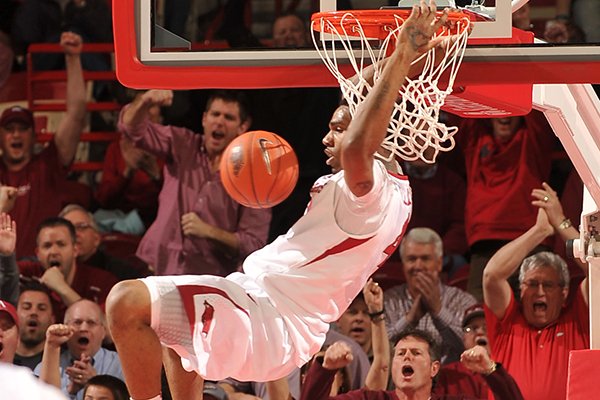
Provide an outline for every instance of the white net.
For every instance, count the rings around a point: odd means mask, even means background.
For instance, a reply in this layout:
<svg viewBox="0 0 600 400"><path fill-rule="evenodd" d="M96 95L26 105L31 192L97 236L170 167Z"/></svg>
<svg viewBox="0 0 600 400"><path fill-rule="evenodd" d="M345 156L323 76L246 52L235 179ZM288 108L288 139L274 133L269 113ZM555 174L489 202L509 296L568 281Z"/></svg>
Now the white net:
<svg viewBox="0 0 600 400"><path fill-rule="evenodd" d="M388 127L388 134L381 146L390 152L386 155L377 152L377 156L388 161L398 156L407 161L422 160L428 163L433 163L440 151L450 151L454 146L453 136L457 131L457 127L448 127L439 120L440 109L446 98L452 91L452 87L466 48L470 20L466 17L457 21L454 29L457 33L456 40L447 40L442 44L441 51L433 49L420 57L414 63L424 62L422 71L418 76L407 78L399 93ZM372 39L368 38L360 21L349 11L335 24L322 17L312 21L312 32L313 42L322 60L337 80L353 117L359 105L363 102L382 72L388 52L395 44L405 18L395 14L394 23L382 25L381 29L386 31L387 36L375 46ZM339 64L346 63L347 58L354 71L354 77L346 78L340 71ZM444 30L435 34L447 36L448 32ZM368 74L363 74L366 68L373 68ZM448 70L448 73L441 82L442 75ZM322 32L317 39L316 31Z"/></svg>

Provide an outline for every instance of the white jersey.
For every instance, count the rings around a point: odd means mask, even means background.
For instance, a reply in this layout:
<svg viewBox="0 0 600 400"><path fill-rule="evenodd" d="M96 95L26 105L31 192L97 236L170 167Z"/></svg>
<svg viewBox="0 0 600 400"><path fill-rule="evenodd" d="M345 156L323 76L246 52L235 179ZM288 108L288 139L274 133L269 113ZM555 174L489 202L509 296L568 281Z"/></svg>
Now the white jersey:
<svg viewBox="0 0 600 400"><path fill-rule="evenodd" d="M286 233L262 249L251 254L244 262L244 273L234 273L224 278L206 275L158 276L143 279L150 292L152 307L152 327L157 333L163 345L173 348L182 357L182 364L186 370L194 370L207 379L216 380L231 377L244 381L269 381L285 376L308 361L323 343L331 321L337 320L364 286L368 278L396 249L409 221L411 210L411 193L407 178L389 174L381 162L376 161L373 168L375 185L367 195L357 198L347 187L342 172L319 179L312 190L313 197L304 216Z"/></svg>
<svg viewBox="0 0 600 400"><path fill-rule="evenodd" d="M411 190L407 178L389 173L380 161L374 161L374 186L368 194L359 198L353 195L346 184L343 172L320 178L311 189L312 198L303 217L286 233L265 247L254 252L244 262L243 267L245 274L253 279L266 293L289 327L296 345L302 344L301 352L312 354L319 350L331 322L339 318L375 271L397 248L409 221L412 208ZM358 234L350 233L341 227L352 225L351 220L357 220L369 228Z"/></svg>

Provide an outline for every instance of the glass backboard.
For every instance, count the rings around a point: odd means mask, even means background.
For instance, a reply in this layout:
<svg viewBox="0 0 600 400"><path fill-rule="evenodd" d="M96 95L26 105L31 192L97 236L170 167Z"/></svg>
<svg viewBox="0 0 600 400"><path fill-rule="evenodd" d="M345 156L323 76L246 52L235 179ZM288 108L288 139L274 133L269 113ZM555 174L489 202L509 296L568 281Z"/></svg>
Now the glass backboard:
<svg viewBox="0 0 600 400"><path fill-rule="evenodd" d="M124 85L137 88L161 87L179 89L202 88L257 88L333 86L337 84L323 65L310 40L303 47L291 48L276 47L270 32L276 16L291 9L304 19L308 28L312 12L340 10L349 7L353 9L373 9L391 5L384 0L323 0L319 1L243 0L191 2L203 4L186 11L184 25L173 23L173 10L178 10L176 0L113 0L113 6L117 76ZM535 43L524 43L512 34L512 10L516 4L499 0L496 4L486 3L483 12L491 16L488 21L476 21L457 81L463 85L489 83L600 83L600 46L596 43L585 43L575 38L572 43L544 43L536 39ZM528 5L531 18L539 26L530 25L538 37L543 35L543 23L553 18L555 13L553 6ZM232 38L232 31L238 35Z"/></svg>

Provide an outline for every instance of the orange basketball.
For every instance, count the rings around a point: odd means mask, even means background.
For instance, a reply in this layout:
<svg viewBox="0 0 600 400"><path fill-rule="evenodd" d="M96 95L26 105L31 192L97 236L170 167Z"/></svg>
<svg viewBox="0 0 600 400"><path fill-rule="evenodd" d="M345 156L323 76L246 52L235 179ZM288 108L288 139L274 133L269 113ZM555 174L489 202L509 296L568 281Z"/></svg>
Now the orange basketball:
<svg viewBox="0 0 600 400"><path fill-rule="evenodd" d="M267 208L275 206L287 198L294 188L298 180L299 168L296 154L290 145L277 134L265 131L250 131L239 136L231 142L224 151L220 165L220 174L223 185L230 196L244 206L255 208Z"/></svg>

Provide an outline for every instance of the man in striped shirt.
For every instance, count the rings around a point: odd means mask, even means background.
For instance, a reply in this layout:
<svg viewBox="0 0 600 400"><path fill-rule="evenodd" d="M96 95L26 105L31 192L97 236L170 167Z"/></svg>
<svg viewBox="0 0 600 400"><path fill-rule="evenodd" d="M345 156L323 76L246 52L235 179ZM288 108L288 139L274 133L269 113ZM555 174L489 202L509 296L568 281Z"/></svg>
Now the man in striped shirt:
<svg viewBox="0 0 600 400"><path fill-rule="evenodd" d="M384 294L384 304L388 336L395 342L396 335L408 328L416 328L430 333L442 348L442 363L458 361L464 348L462 340L462 319L467 309L477 303L475 298L467 292L455 287L444 285L440 280L440 273L442 268L443 244L439 235L434 231L428 228L413 228L404 237L400 246L400 254L403 266L406 283L388 289Z"/></svg>

